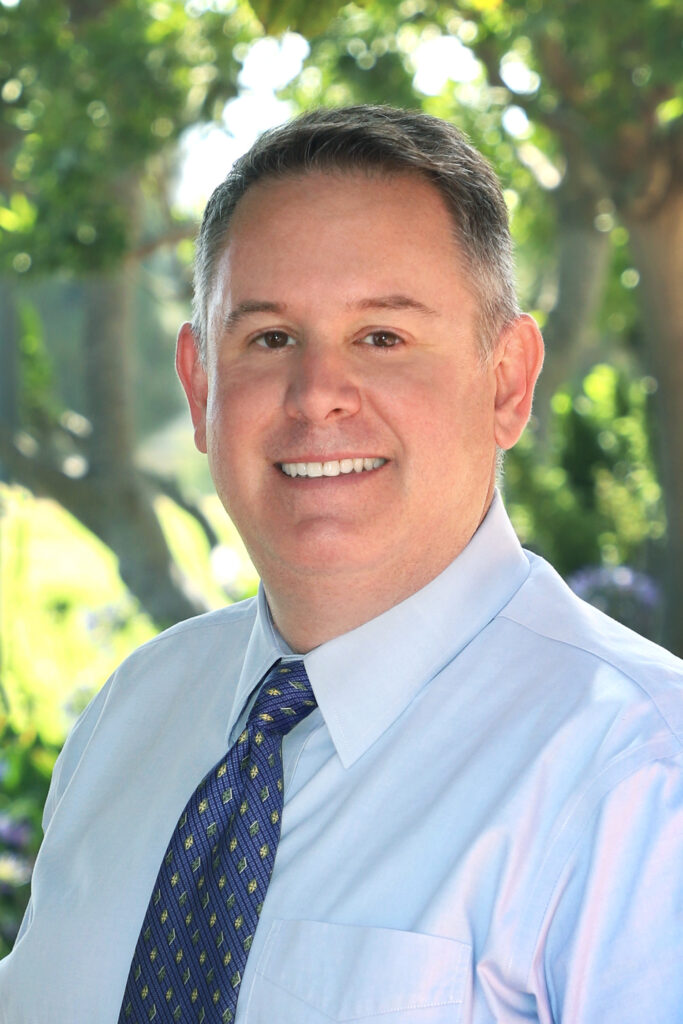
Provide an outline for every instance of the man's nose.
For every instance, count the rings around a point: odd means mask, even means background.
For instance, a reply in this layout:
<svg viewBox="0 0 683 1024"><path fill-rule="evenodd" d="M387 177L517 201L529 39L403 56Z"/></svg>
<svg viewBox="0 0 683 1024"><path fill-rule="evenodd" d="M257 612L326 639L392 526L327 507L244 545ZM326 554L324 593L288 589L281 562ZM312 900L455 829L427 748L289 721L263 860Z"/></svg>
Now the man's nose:
<svg viewBox="0 0 683 1024"><path fill-rule="evenodd" d="M320 423L353 415L360 410L361 399L359 384L349 364L349 358L345 353L311 345L304 345L293 362L285 400L286 413L293 418L314 423Z"/></svg>

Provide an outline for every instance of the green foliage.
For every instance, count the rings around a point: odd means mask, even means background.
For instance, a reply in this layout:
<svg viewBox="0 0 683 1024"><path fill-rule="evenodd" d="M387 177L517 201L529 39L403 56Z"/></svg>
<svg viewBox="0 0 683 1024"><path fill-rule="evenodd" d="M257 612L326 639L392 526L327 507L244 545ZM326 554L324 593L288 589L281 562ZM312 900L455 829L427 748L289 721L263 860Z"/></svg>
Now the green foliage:
<svg viewBox="0 0 683 1024"><path fill-rule="evenodd" d="M47 743L59 744L82 706L131 648L154 635L153 625L137 612L118 576L114 556L83 527L53 502L33 500L25 491L0 485L0 561L2 601L0 624L0 642L2 646L2 683L11 723L19 732L34 728Z"/></svg>
<svg viewBox="0 0 683 1024"><path fill-rule="evenodd" d="M251 38L258 28L249 9L235 1L222 12L207 10L199 16L190 14L181 0L120 0L116 3L96 0L86 5L62 0L23 0L0 15L0 79L3 104L0 140L8 172L3 175L5 194L0 197L0 268L20 273L66 267L85 273L117 266L135 241L139 230L132 190L143 174L152 171L150 160L166 152L187 126L215 117L235 91L239 64L233 55L234 45Z"/></svg>
<svg viewBox="0 0 683 1024"><path fill-rule="evenodd" d="M398 37L399 26L395 20L388 17L379 22L367 12L349 4L342 14L329 24L326 30L310 40L311 51L303 72L282 95L292 99L299 109L320 105L338 106L353 103L382 103L390 101L396 106L419 107L419 100L412 87L413 73L401 49Z"/></svg>
<svg viewBox="0 0 683 1024"><path fill-rule="evenodd" d="M42 320L34 306L25 301L20 307L20 368L20 400L19 404L21 420L27 427L39 427L57 416L57 405L54 393L54 381L53 368L44 343Z"/></svg>
<svg viewBox="0 0 683 1024"><path fill-rule="evenodd" d="M251 7L268 34L277 35L292 27L305 36L315 36L324 30L336 13L339 6L338 0L318 0L314 4L307 0L289 0L285 3L280 0L250 0Z"/></svg>
<svg viewBox="0 0 683 1024"><path fill-rule="evenodd" d="M645 5L639 0L625 0L617 6L608 2L587 4L574 0L460 0L456 4L429 0L359 0L357 4L320 3L315 21L311 20L310 5L297 0L254 0L252 7L268 30L277 33L287 27L315 37L337 8L338 18L327 37L341 26L364 20L366 30L373 25L376 37L398 25L403 37L402 49L424 31L456 35L480 57L489 72L490 85L507 91L509 103L515 93L542 123L561 107L568 120L582 118L582 130L589 132L596 147L608 157L611 141L628 126L634 131L646 130L653 115L664 132L683 112L683 83L680 73L680 40L683 35L683 9L677 0L663 0ZM506 63L520 64L541 76L528 87L506 85L500 74Z"/></svg>
<svg viewBox="0 0 683 1024"><path fill-rule="evenodd" d="M591 370L576 393L561 389L553 398L552 444L549 454L542 453L531 429L505 458L505 490L511 516L523 542L549 559L565 577L587 566L635 564L644 569L648 543L661 541L665 528L660 488L656 478L649 438L649 405L655 384L651 378L634 376L625 368L599 364Z"/></svg>

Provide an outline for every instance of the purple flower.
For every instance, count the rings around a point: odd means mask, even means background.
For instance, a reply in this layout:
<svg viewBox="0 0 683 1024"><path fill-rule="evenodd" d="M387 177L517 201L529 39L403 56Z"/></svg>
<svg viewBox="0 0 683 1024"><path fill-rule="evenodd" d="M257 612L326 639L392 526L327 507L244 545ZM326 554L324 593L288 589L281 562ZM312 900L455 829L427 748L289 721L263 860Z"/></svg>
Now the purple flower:
<svg viewBox="0 0 683 1024"><path fill-rule="evenodd" d="M0 812L0 841L10 846L17 848L22 848L30 841L32 829L30 823L26 821L17 821L7 814Z"/></svg>
<svg viewBox="0 0 683 1024"><path fill-rule="evenodd" d="M597 597L610 595L626 597L648 608L654 608L659 605L661 597L660 589L652 578L627 566L605 567L587 567L576 572L569 577L567 582L577 595L589 601Z"/></svg>
<svg viewBox="0 0 683 1024"><path fill-rule="evenodd" d="M658 614L661 608L661 591L656 582L650 577L627 566L603 567L587 567L572 574L566 581L577 595L631 628L653 639L657 639L658 627Z"/></svg>

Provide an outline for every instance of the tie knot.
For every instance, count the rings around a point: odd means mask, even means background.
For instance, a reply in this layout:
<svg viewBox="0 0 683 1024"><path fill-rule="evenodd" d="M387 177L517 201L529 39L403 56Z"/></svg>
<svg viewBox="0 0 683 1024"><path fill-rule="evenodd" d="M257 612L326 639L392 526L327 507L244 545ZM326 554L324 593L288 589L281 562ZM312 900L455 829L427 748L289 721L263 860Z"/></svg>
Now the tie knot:
<svg viewBox="0 0 683 1024"><path fill-rule="evenodd" d="M283 736L308 715L317 705L304 665L303 661L286 663L278 663L268 673L261 687L249 716L248 725L254 725L266 732Z"/></svg>

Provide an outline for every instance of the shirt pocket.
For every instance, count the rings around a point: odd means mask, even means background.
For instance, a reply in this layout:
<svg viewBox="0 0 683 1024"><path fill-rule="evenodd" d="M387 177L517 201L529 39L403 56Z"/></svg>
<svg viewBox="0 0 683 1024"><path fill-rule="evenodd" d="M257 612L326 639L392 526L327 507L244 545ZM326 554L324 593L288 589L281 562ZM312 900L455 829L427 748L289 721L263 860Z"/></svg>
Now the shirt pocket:
<svg viewBox="0 0 683 1024"><path fill-rule="evenodd" d="M283 920L273 922L256 968L256 973L244 1020L248 1024L320 1024L327 1022L378 1022L382 1015L391 1014L388 1024L462 1024L465 1001L469 995L471 976L471 947L454 940L390 929Z"/></svg>

